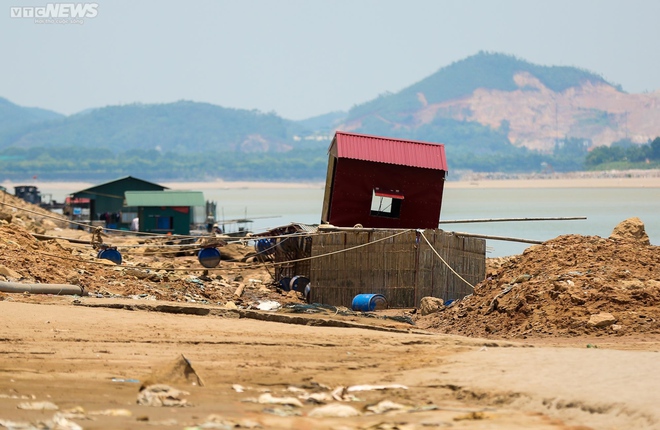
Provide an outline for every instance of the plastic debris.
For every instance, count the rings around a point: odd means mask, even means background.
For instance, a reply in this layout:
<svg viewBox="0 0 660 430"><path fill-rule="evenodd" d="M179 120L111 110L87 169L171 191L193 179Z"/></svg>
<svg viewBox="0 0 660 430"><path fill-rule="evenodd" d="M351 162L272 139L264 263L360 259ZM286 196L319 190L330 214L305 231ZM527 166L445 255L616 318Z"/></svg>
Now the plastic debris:
<svg viewBox="0 0 660 430"><path fill-rule="evenodd" d="M121 417L131 417L133 413L129 410L125 409L105 409L107 410L91 411L87 414L91 415L108 416Z"/></svg>
<svg viewBox="0 0 660 430"><path fill-rule="evenodd" d="M205 423L194 427L187 427L183 429L186 430L216 429L225 429L230 430L236 428L244 428L249 429L260 428L262 427L259 422L249 419L244 419L237 421L233 421L216 414L211 414L206 418Z"/></svg>
<svg viewBox="0 0 660 430"><path fill-rule="evenodd" d="M410 407L387 400L384 400L375 405L369 406L366 409L376 414L381 414L392 411L406 411L410 409Z"/></svg>
<svg viewBox="0 0 660 430"><path fill-rule="evenodd" d="M321 418L328 417L355 417L360 415L359 411L351 406L337 403L332 403L334 404L330 404L318 407L309 412L308 416Z"/></svg>
<svg viewBox="0 0 660 430"><path fill-rule="evenodd" d="M232 389L238 393L243 393L245 390L245 388L239 384L233 384L232 387Z"/></svg>
<svg viewBox="0 0 660 430"><path fill-rule="evenodd" d="M111 380L112 382L129 383L139 383L140 381L140 380L132 378L112 378Z"/></svg>
<svg viewBox="0 0 660 430"><path fill-rule="evenodd" d="M265 393L258 397L258 403L263 404L275 404L293 406L297 407L301 407L304 405L297 398L293 397L274 397L269 393Z"/></svg>
<svg viewBox="0 0 660 430"><path fill-rule="evenodd" d="M74 422L69 420L57 412L53 417L53 424L52 428L59 430L83 430L83 427Z"/></svg>
<svg viewBox="0 0 660 430"><path fill-rule="evenodd" d="M386 390L391 389L403 389L407 391L408 387L403 385L397 384L392 384L388 385L359 385L348 387L347 392L366 391Z"/></svg>
<svg viewBox="0 0 660 430"><path fill-rule="evenodd" d="M169 407L182 407L187 405L187 400L181 397L190 393L162 384L155 384L145 388L138 393L137 403L141 405L160 407L162 406Z"/></svg>
<svg viewBox="0 0 660 430"><path fill-rule="evenodd" d="M257 309L264 311L274 311L280 308L281 304L275 301L262 301L257 305Z"/></svg>
<svg viewBox="0 0 660 430"><path fill-rule="evenodd" d="M41 402L23 402L18 404L17 407L18 409L29 410L59 410L59 407L53 403L46 401Z"/></svg>

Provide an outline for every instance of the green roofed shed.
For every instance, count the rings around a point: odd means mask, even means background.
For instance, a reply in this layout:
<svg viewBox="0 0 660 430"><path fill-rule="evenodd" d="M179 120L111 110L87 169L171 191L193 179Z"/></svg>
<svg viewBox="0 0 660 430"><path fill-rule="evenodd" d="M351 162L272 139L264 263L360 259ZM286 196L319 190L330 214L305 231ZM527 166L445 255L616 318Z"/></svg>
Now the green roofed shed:
<svg viewBox="0 0 660 430"><path fill-rule="evenodd" d="M84 222L101 220L105 221L105 226L109 228L127 229L130 225L132 220L137 214L134 209L125 203L124 195L125 191L162 191L168 187L130 176L126 176L112 181L93 186L89 188L72 193L67 199L67 206L64 212L73 220Z"/></svg>
<svg viewBox="0 0 660 430"><path fill-rule="evenodd" d="M168 233L186 235L190 234L190 227L194 222L195 207L204 210L205 204L203 193L199 191L184 191L166 190L164 191L127 191L125 194L127 206L133 206L138 207L139 231L163 234Z"/></svg>

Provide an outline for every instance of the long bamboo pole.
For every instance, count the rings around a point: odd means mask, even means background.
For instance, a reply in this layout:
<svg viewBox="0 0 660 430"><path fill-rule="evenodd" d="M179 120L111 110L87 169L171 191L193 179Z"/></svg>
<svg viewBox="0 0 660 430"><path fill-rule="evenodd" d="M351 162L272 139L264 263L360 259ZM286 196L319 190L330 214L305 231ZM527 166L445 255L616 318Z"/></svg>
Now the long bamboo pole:
<svg viewBox="0 0 660 430"><path fill-rule="evenodd" d="M461 232L450 232L459 236L472 237L488 239L495 240L508 241L525 243L536 244L540 244L544 243L543 241L527 239L511 237L503 236L486 235Z"/></svg>
<svg viewBox="0 0 660 430"><path fill-rule="evenodd" d="M576 216L574 217L538 217L516 218L489 218L479 219L445 220L440 220L438 224L463 223L476 223L491 222L534 221L548 221L559 220L563 221L568 220L585 220L588 218L585 216Z"/></svg>

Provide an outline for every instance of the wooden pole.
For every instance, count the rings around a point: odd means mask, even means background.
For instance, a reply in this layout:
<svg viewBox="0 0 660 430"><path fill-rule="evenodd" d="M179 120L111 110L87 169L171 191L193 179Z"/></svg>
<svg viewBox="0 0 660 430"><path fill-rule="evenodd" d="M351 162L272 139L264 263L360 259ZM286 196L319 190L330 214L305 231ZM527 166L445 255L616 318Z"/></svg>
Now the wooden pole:
<svg viewBox="0 0 660 430"><path fill-rule="evenodd" d="M519 238L500 236L486 235L469 233L461 232L450 232L453 234L460 236L481 238L495 240L508 241L525 243L536 244L541 244L545 242L543 241L535 240Z"/></svg>
<svg viewBox="0 0 660 430"><path fill-rule="evenodd" d="M58 239L65 240L71 243L84 244L90 245L90 241L88 240L75 239L73 238L59 237L44 235L43 234L31 233L32 236L38 240L51 240Z"/></svg>
<svg viewBox="0 0 660 430"><path fill-rule="evenodd" d="M588 218L585 216L577 216L575 217L542 217L520 218L496 218L474 219L452 220L440 220L438 224L463 223L476 223L491 222L534 221L548 221L559 220L563 221L568 220L585 220Z"/></svg>

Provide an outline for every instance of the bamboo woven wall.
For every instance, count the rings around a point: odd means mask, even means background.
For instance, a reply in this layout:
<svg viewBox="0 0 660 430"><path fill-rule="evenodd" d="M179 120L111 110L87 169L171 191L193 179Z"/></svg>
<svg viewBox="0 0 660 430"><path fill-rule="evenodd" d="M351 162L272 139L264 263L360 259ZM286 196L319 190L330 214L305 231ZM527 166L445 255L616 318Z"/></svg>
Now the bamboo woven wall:
<svg viewBox="0 0 660 430"><path fill-rule="evenodd" d="M358 294L383 294L387 299L390 307L398 308L417 307L422 297L429 296L439 297L446 301L461 298L473 290L451 272L416 231L409 231L393 236L398 231L359 231L355 232L335 232L312 236L312 256L327 255L311 260L310 277L312 288L310 301L333 305L350 307L353 298ZM485 239L462 237L439 230L426 230L423 234L451 267L473 285L485 278ZM347 249L379 240L384 240L355 249L343 252Z"/></svg>
<svg viewBox="0 0 660 430"><path fill-rule="evenodd" d="M311 260L304 260L311 255L312 238L309 236L298 236L296 237L290 237L274 239L276 244L275 251L275 261L279 263L275 268L275 278L279 283L279 280L286 277L291 278L298 275L303 276L309 276ZM304 261L297 261L302 259Z"/></svg>

